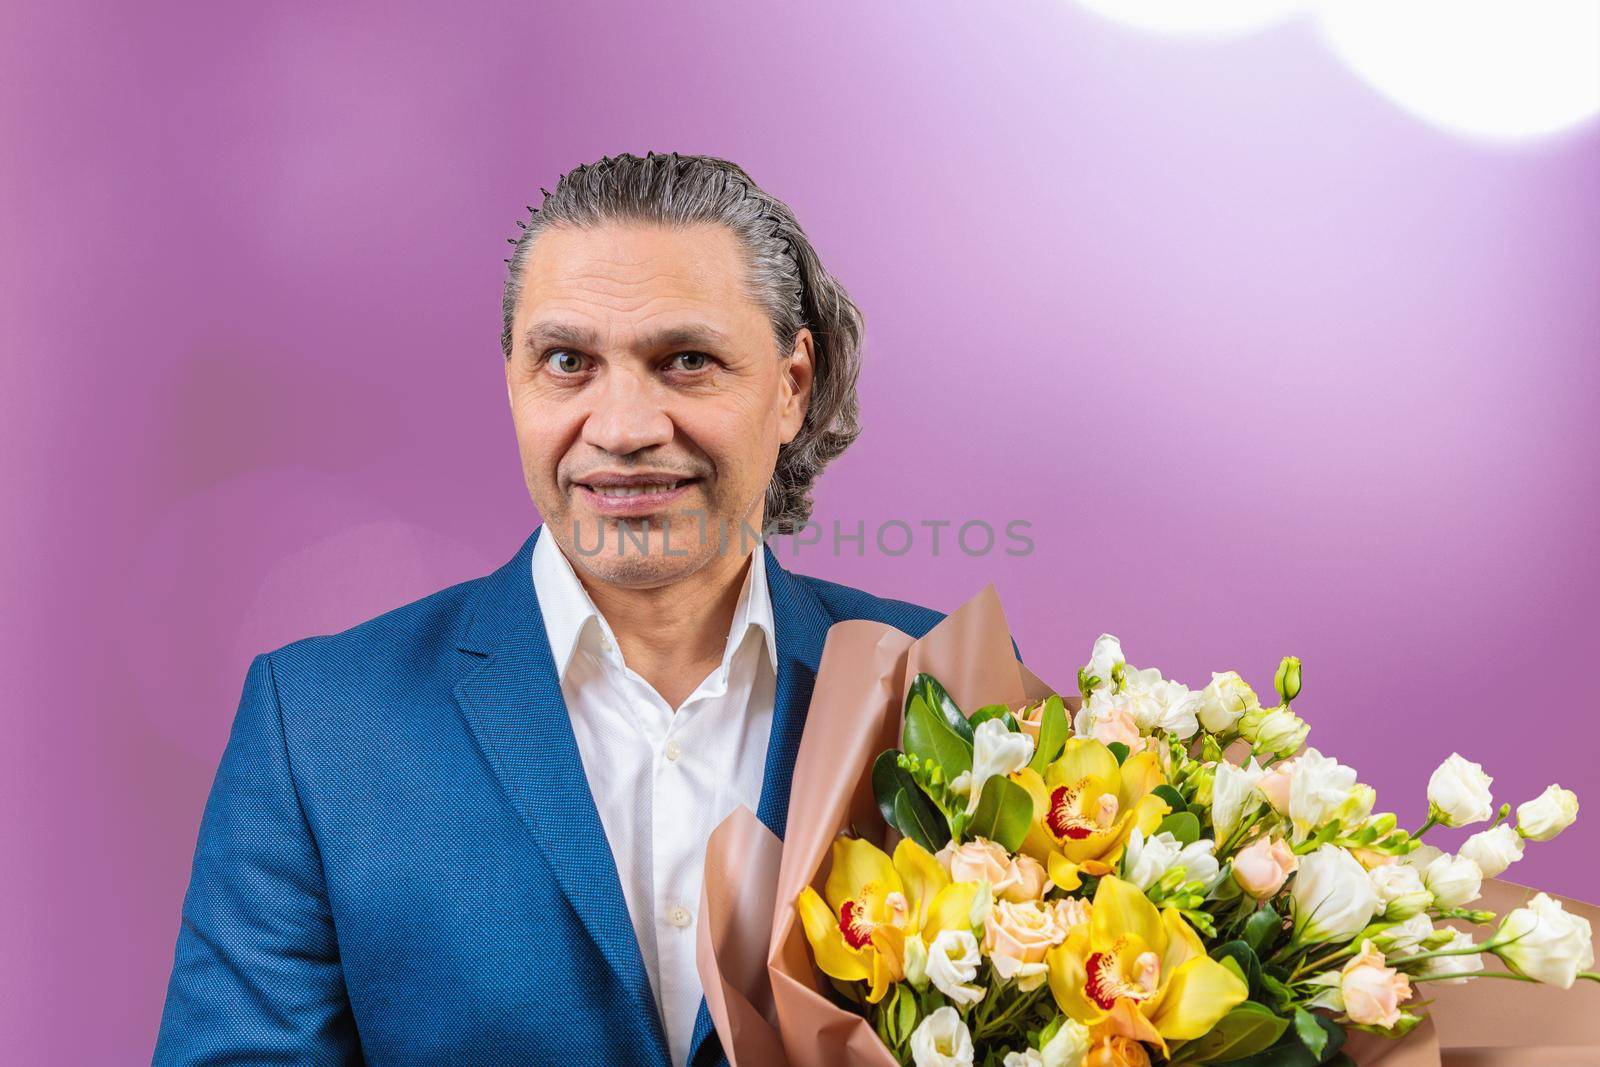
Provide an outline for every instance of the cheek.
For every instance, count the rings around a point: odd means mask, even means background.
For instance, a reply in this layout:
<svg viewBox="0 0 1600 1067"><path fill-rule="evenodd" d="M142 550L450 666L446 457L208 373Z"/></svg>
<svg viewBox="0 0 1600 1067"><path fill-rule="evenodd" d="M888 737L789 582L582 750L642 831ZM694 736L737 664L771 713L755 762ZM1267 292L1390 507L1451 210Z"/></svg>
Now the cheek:
<svg viewBox="0 0 1600 1067"><path fill-rule="evenodd" d="M530 474L544 481L554 482L556 469L581 427L581 421L571 409L541 401L536 397L524 393L514 399L512 408L514 425L524 464Z"/></svg>

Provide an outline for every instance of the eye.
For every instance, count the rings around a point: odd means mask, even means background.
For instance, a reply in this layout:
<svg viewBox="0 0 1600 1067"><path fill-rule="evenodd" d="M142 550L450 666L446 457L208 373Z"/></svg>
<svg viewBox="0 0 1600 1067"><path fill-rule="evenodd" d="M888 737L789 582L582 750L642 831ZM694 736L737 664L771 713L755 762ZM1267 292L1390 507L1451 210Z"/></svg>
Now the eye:
<svg viewBox="0 0 1600 1067"><path fill-rule="evenodd" d="M554 369L559 376L570 376L581 372L584 368L584 358L581 354L568 350L556 349L546 354L544 360L547 365Z"/></svg>
<svg viewBox="0 0 1600 1067"><path fill-rule="evenodd" d="M690 372L696 372L702 370L711 365L711 357L704 353L691 351L675 354L669 362L678 369Z"/></svg>

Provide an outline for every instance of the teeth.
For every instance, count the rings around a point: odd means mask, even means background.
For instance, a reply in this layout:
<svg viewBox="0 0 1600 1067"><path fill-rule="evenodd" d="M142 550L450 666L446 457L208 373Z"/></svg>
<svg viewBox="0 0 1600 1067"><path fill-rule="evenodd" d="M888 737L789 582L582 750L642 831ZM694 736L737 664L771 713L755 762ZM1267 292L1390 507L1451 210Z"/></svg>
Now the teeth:
<svg viewBox="0 0 1600 1067"><path fill-rule="evenodd" d="M596 486L590 487L598 494L607 497L627 497L663 493L676 488L682 482L674 482L661 484L629 486Z"/></svg>

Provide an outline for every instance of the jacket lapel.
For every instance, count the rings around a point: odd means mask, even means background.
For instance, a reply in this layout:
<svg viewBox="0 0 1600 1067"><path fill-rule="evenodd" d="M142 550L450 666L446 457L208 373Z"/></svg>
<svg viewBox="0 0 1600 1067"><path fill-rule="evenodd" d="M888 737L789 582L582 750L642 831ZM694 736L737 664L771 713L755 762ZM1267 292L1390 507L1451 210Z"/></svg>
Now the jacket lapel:
<svg viewBox="0 0 1600 1067"><path fill-rule="evenodd" d="M775 624L778 665L775 688L774 711L757 814L758 819L781 840L784 836L792 775L826 635L833 620L812 592L779 564L771 548L763 542L761 550L766 553L765 565ZM707 1004L702 996L687 1064L724 1062L719 1041L706 1042L715 1035Z"/></svg>
<svg viewBox="0 0 1600 1067"><path fill-rule="evenodd" d="M457 644L462 651L485 658L453 690L462 712L491 769L538 846L571 905L592 936L628 996L633 1017L648 1020L651 1063L667 1063L667 1042L612 855L581 761L532 582L530 555L543 526L536 528L513 559L487 577L475 611Z"/></svg>

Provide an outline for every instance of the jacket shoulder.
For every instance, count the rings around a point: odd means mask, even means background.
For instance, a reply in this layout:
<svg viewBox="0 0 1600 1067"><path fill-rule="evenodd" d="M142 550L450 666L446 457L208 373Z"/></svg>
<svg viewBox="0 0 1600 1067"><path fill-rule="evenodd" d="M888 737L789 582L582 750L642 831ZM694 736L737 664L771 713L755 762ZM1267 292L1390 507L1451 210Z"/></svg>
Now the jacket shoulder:
<svg viewBox="0 0 1600 1067"><path fill-rule="evenodd" d="M281 679L287 676L308 687L372 687L387 679L414 681L418 675L450 673L445 669L455 661L457 642L487 579L482 576L455 584L396 607L337 632L306 636L266 653Z"/></svg>
<svg viewBox="0 0 1600 1067"><path fill-rule="evenodd" d="M916 603L878 596L854 587L807 575L795 574L795 578L803 583L823 605L834 621L861 619L882 622L893 626L918 639L945 617L946 613Z"/></svg>

